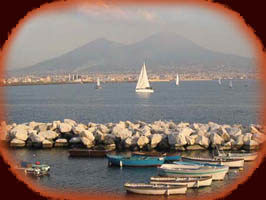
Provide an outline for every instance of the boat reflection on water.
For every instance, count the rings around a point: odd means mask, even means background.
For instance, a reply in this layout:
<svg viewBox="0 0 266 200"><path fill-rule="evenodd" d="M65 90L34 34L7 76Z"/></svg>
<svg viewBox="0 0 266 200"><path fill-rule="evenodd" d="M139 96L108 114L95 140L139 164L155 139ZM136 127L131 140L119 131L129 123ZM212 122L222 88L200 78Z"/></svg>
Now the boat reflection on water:
<svg viewBox="0 0 266 200"><path fill-rule="evenodd" d="M136 93L136 95L138 98L147 99L151 96L152 93L148 93L142 92L144 93Z"/></svg>

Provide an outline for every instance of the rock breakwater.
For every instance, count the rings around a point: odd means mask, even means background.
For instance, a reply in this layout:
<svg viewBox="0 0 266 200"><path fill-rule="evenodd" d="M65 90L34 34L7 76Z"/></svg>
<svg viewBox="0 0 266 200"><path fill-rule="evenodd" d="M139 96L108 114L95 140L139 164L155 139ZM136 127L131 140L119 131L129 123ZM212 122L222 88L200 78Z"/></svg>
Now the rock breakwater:
<svg viewBox="0 0 266 200"><path fill-rule="evenodd" d="M264 127L253 124L246 126L239 124L230 125L226 124L221 125L213 122L204 123L194 123L166 121L156 121L152 123L148 123L141 121L136 122L124 121L117 123L110 123L102 124L89 122L88 124L78 123L70 118L63 121L54 121L50 123L32 122L20 124L12 124L8 125L4 122L1 123L2 131L1 138L7 142L12 147L44 148L69 147L81 147L91 149L126 150L144 150L149 151L155 149L159 151L180 150L180 151L191 150L198 150L211 149L217 146L221 149L226 150L230 150L249 149L247 150L257 149L266 139Z"/></svg>

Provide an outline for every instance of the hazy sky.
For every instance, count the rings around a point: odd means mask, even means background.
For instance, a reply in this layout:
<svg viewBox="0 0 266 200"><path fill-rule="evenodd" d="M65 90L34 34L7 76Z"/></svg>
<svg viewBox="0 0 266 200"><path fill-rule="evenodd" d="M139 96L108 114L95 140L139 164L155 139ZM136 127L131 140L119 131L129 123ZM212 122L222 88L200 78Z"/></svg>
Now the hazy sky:
<svg viewBox="0 0 266 200"><path fill-rule="evenodd" d="M37 63L60 55L83 45L98 38L103 38L127 44L141 40L155 33L162 32L174 32L194 42L203 47L216 51L250 57L254 57L254 53L253 47L244 35L238 28L237 24L229 17L208 8L176 5L166 6L112 6L108 5L100 6L89 6L84 4L80 4L75 7L62 11L55 11L47 13L43 13L27 22L16 38L10 52L7 65L8 69L12 69L26 67Z"/></svg>

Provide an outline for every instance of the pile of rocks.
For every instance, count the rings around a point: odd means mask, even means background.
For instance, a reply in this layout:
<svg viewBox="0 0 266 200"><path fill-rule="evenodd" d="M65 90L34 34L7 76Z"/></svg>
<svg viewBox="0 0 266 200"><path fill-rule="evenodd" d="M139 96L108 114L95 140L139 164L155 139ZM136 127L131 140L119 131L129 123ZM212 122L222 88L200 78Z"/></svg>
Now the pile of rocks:
<svg viewBox="0 0 266 200"><path fill-rule="evenodd" d="M176 123L172 121L156 121L150 124L140 121L135 123L128 121L121 121L117 123L96 124L91 122L87 124L78 123L70 119L65 119L63 122L59 121L54 121L51 123L42 123L33 121L28 123L7 125L4 121L1 124L3 130L2 138L12 147L30 147L41 148L64 147L102 148L112 150L140 150L150 150L155 149L159 151L176 150L200 150L218 147L225 150L250 149L256 149L265 141L266 137L262 126L252 124L248 126L244 126L239 124L231 125L222 125L212 122L206 124L198 123L188 123L184 122Z"/></svg>

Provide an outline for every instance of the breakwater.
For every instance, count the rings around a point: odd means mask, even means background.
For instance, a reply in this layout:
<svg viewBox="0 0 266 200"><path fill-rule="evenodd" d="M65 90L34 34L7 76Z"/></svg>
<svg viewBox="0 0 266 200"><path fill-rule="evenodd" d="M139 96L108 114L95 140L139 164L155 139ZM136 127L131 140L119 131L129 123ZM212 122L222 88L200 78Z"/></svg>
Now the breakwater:
<svg viewBox="0 0 266 200"><path fill-rule="evenodd" d="M124 150L142 150L149 151L154 150L162 151L177 150L181 151L192 150L200 150L209 149L217 147L224 150L235 150L244 149L249 150L256 149L265 141L264 128L260 125L251 124L247 127L240 124L229 125L225 124L221 125L213 122L204 123L195 123L164 121L155 121L152 123L148 123L141 121L134 122L128 121L121 121L118 123L107 123L103 124L90 122L87 124L79 123L70 119L65 119L62 121L54 121L50 123L32 122L20 124L12 124L8 125L4 122L1 123L3 132L2 137L11 147L46 148L61 147L79 147L91 149Z"/></svg>

